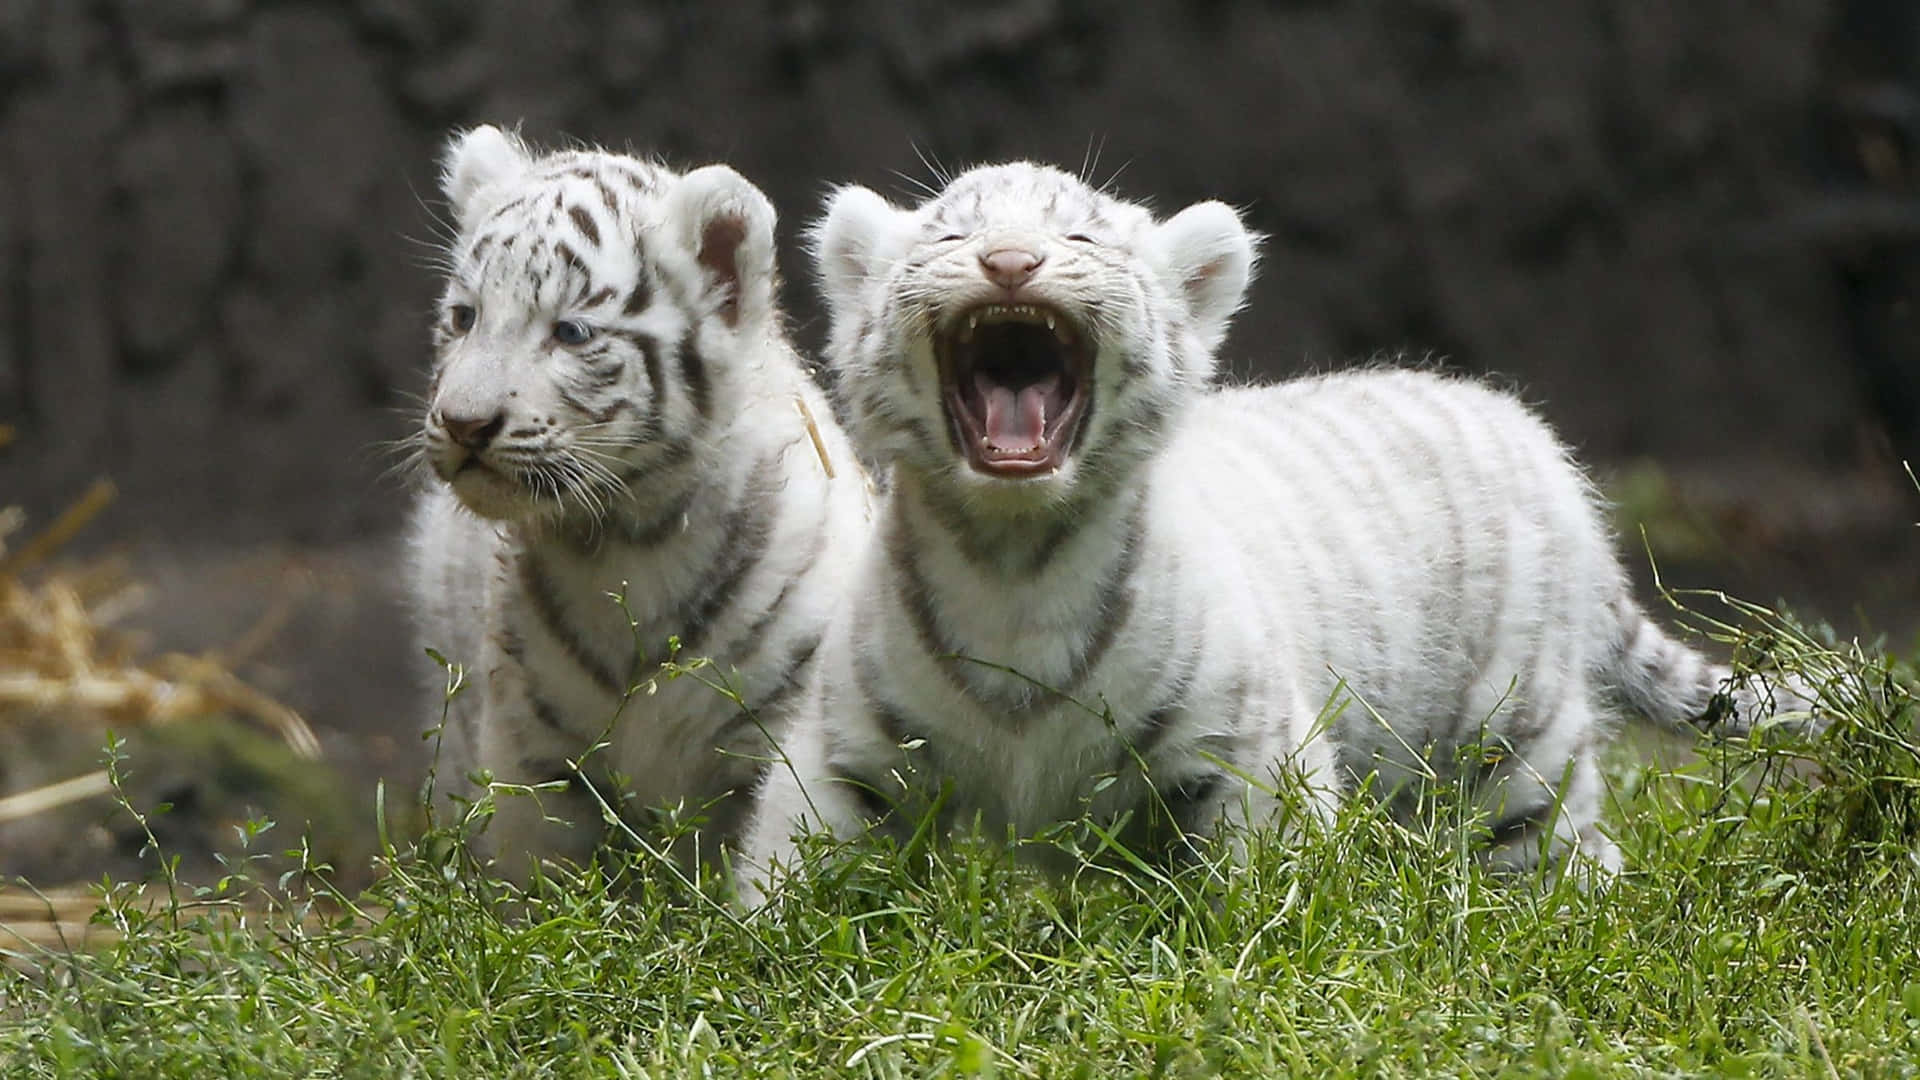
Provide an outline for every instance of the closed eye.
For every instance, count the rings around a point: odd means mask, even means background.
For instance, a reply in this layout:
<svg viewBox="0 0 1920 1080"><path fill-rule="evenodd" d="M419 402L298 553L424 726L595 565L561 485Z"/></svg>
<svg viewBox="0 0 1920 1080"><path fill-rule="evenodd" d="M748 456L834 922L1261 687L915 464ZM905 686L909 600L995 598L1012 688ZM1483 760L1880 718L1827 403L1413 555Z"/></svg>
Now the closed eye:
<svg viewBox="0 0 1920 1080"><path fill-rule="evenodd" d="M554 341L567 346L577 346L585 344L593 338L594 332L591 326L579 320L568 319L556 321L553 327L552 334Z"/></svg>
<svg viewBox="0 0 1920 1080"><path fill-rule="evenodd" d="M1065 235L1065 239L1070 242L1086 244L1096 244L1099 242L1087 234L1081 233L1074 233Z"/></svg>
<svg viewBox="0 0 1920 1080"><path fill-rule="evenodd" d="M963 235L959 234L946 234L937 239L936 243L945 243L958 242L967 238Z"/></svg>

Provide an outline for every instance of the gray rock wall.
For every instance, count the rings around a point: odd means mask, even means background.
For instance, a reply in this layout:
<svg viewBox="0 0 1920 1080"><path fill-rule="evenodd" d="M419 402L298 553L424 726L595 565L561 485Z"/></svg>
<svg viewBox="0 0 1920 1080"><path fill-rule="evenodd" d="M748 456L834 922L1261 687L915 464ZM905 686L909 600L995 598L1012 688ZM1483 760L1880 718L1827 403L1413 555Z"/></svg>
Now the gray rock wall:
<svg viewBox="0 0 1920 1080"><path fill-rule="evenodd" d="M390 527L399 501L374 444L404 431L407 394L422 383L435 225L434 155L450 126L519 121L535 140L582 139L658 151L680 165L725 158L764 186L784 214L788 306L803 342L819 340L820 317L794 237L830 181L855 180L903 194L930 175L917 151L950 164L1024 154L1080 166L1166 208L1211 195L1235 201L1270 238L1259 283L1227 349L1234 371L1264 375L1333 365L1383 349L1442 350L1461 368L1509 374L1594 456L1823 464L1847 456L1876 417L1830 249L1786 226L1814 195L1817 149L1808 135L1840 0L1560 0L1388 0L1127 4L1082 0L631 3L517 0L12 0L0 16L0 410L21 439L0 457L0 494L45 511L103 472L124 492L104 535L325 543Z"/></svg>

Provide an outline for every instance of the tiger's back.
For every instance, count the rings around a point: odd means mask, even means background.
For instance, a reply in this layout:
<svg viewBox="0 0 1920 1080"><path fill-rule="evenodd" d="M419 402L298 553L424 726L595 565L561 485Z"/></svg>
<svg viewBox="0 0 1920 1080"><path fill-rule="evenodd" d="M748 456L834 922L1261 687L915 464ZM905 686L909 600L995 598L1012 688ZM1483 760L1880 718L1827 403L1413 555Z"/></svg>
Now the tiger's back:
<svg viewBox="0 0 1920 1080"><path fill-rule="evenodd" d="M1293 674L1306 707L1338 716L1329 733L1341 786L1375 773L1386 787L1454 768L1458 756L1488 749L1528 760L1561 761L1604 733L1592 711L1593 685L1617 635L1617 604L1626 587L1593 490L1549 429L1514 399L1473 381L1412 371L1376 370L1304 379L1274 386L1216 391L1199 400L1158 464L1153 490L1164 495L1183 542L1208 552L1210 567L1183 587L1206 594L1209 608L1233 608L1220 646L1263 652ZM1228 552L1240 565L1222 573Z"/></svg>

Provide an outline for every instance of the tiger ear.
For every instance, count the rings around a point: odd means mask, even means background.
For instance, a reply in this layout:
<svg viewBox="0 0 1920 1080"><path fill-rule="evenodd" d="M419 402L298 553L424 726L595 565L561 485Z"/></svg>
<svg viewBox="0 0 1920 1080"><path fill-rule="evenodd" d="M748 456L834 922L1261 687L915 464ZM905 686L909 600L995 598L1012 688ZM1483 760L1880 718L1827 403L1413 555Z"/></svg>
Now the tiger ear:
<svg viewBox="0 0 1920 1080"><path fill-rule="evenodd" d="M702 295L716 299L716 311L729 327L755 324L771 315L775 274L774 231L777 213L763 192L730 167L715 164L689 172L675 186L669 197L668 215L684 249L693 255L702 279Z"/></svg>
<svg viewBox="0 0 1920 1080"><path fill-rule="evenodd" d="M488 191L496 191L524 175L532 165L532 158L524 144L516 137L492 125L483 125L451 137L442 159L441 186L453 210L457 224L463 230L471 227L492 200L483 197Z"/></svg>
<svg viewBox="0 0 1920 1080"><path fill-rule="evenodd" d="M1171 282L1175 285L1190 310L1196 334L1209 353L1219 345L1231 319L1241 305L1256 261L1256 237L1245 228L1236 212L1223 202L1209 201L1192 205L1156 227L1150 239Z"/></svg>
<svg viewBox="0 0 1920 1080"><path fill-rule="evenodd" d="M838 188L829 198L826 212L811 230L811 244L827 301L831 308L851 307L870 273L878 251L891 231L897 228L904 213L867 188L855 185Z"/></svg>

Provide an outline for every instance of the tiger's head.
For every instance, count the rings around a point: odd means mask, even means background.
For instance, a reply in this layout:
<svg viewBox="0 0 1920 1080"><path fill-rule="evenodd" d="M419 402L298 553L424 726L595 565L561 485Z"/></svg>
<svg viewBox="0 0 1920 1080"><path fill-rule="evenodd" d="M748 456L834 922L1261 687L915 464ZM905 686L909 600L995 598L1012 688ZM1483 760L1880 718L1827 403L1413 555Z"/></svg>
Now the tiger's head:
<svg viewBox="0 0 1920 1080"><path fill-rule="evenodd" d="M865 454L876 460L905 466L958 490L971 507L1025 509L1059 504L1091 477L1120 478L1151 451L1174 409L1214 375L1214 353L1245 291L1255 258L1254 240L1233 210L1220 202L1200 202L1164 221L1048 165L1014 163L970 169L915 209L899 209L857 185L837 190L812 237L832 319L830 354Z"/></svg>
<svg viewBox="0 0 1920 1080"><path fill-rule="evenodd" d="M759 190L727 166L709 166L682 175L634 157L591 149L537 154L511 134L484 125L452 138L444 158L443 185L457 230L434 334L436 355L422 438L427 462L467 508L484 517L511 522L603 517L639 491L648 473L689 460L735 401L730 391L776 329L773 207Z"/></svg>

